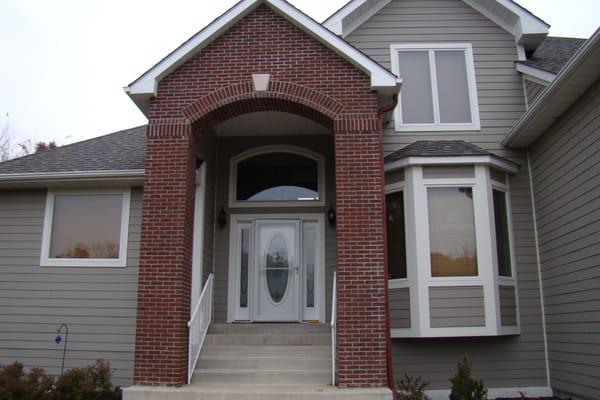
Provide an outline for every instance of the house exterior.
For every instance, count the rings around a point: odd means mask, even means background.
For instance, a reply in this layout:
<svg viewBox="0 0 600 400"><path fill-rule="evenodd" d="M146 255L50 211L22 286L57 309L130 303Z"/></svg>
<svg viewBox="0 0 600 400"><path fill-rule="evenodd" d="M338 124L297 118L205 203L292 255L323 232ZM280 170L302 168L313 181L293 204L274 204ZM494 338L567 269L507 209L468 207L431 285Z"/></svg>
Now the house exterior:
<svg viewBox="0 0 600 400"><path fill-rule="evenodd" d="M599 239L598 88L600 53L599 33L586 41L548 37L548 25L510 0L353 0L320 25L283 0L242 0L128 86L125 91L149 119L149 124L0 164L0 296L2 302L0 364L17 360L58 374L62 349L52 341L61 322L70 325L66 367L83 366L101 357L112 364L116 381L127 388L124 398L290 398L321 397L391 399L402 374L425 377L431 398L446 398L457 361L466 354L494 397L559 395L584 400L600 398L598 337Z"/></svg>

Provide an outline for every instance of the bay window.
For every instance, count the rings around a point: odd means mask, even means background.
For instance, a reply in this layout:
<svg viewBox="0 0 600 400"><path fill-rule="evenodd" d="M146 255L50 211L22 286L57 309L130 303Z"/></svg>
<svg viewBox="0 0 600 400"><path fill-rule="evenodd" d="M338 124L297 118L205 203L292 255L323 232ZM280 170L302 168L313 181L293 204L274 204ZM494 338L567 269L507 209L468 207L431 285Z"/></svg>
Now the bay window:
<svg viewBox="0 0 600 400"><path fill-rule="evenodd" d="M462 164L452 164L449 157L438 159L424 158L412 165L410 160L403 163L401 175L394 170L386 171L387 232L390 304L393 337L454 337L511 335L520 333L518 318L502 318L507 313L518 316L517 287L512 247L510 205L507 172L516 172L517 168L509 163L498 163L506 170L498 170L491 157L483 157L469 165L467 160L461 160ZM392 174L402 177L402 182L392 182Z"/></svg>

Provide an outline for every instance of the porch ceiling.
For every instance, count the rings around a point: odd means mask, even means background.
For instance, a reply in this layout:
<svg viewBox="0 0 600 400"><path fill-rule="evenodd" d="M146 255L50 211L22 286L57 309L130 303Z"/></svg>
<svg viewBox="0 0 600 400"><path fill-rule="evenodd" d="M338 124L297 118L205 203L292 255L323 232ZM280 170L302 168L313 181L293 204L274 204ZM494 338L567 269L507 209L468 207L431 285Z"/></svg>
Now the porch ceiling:
<svg viewBox="0 0 600 400"><path fill-rule="evenodd" d="M311 120L294 114L279 112L268 111L266 112L257 112L238 116L218 124L213 128L218 136L223 137L244 136L307 135L324 135L332 133L326 127Z"/></svg>

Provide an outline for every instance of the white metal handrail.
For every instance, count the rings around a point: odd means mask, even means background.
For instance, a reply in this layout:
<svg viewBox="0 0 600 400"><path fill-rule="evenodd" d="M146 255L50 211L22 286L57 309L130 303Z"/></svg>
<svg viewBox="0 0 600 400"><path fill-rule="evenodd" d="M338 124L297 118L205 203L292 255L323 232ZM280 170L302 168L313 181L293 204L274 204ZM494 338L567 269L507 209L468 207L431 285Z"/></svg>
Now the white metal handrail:
<svg viewBox="0 0 600 400"><path fill-rule="evenodd" d="M188 384L190 383L197 362L212 319L214 275L210 274L206 282L196 306L188 323L189 333L188 377Z"/></svg>
<svg viewBox="0 0 600 400"><path fill-rule="evenodd" d="M336 341L337 319L337 278L335 270L333 275L332 306L331 318L332 352L332 385L335 386L336 384Z"/></svg>

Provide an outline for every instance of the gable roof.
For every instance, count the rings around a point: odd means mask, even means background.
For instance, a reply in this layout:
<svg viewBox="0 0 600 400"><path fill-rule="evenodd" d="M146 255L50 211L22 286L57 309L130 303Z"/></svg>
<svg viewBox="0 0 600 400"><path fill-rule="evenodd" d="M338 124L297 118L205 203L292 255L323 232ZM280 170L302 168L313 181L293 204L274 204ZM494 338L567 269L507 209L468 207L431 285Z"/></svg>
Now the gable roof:
<svg viewBox="0 0 600 400"><path fill-rule="evenodd" d="M535 51L526 61L518 61L521 64L540 69L557 75L560 71L568 62L582 45L585 43L586 39L561 37L546 37L539 47Z"/></svg>
<svg viewBox="0 0 600 400"><path fill-rule="evenodd" d="M116 171L126 174L143 174L145 157L146 132L147 126L141 126L121 131L103 136L83 141L0 163L0 181L34 178L38 179L43 176L52 177L65 177L78 175L85 176L104 176L109 172L114 175Z"/></svg>
<svg viewBox="0 0 600 400"><path fill-rule="evenodd" d="M502 144L509 147L525 147L530 145L547 131L591 86L600 80L600 28L579 49L571 59L562 69L551 84L542 91L533 104L521 117L507 135Z"/></svg>
<svg viewBox="0 0 600 400"><path fill-rule="evenodd" d="M461 0L515 36L516 42L528 49L533 49L537 47L548 33L549 25L545 22L512 0ZM352 0L322 23L333 32L343 37L346 36L393 0Z"/></svg>
<svg viewBox="0 0 600 400"><path fill-rule="evenodd" d="M241 0L226 12L192 37L124 89L142 111L146 110L149 103L149 99L157 94L158 82L197 53L262 4L266 5L276 12L357 67L370 76L372 89L392 95L397 93L401 82L394 74L335 34L284 0Z"/></svg>

